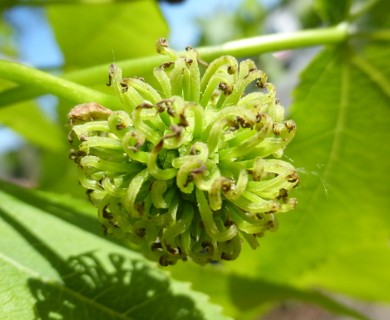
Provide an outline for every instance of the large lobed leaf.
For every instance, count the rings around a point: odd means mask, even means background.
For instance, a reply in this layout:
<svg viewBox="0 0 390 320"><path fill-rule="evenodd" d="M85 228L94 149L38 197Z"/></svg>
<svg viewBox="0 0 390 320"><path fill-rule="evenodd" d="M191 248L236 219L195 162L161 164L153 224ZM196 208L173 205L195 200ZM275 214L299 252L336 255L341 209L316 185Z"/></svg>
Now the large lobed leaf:
<svg viewBox="0 0 390 320"><path fill-rule="evenodd" d="M19 196L28 202L21 201L8 193L0 190L0 280L1 284L0 299L2 319L121 319L229 319L221 314L220 308L209 303L206 296L191 290L188 284L172 280L168 275L136 253L125 249L79 227L70 223L73 219L76 224L81 225L79 214L88 220L82 204L80 213L76 210L68 211L75 205L67 205L67 209L60 209L64 206L63 196L56 197L52 193L48 198L44 193L34 194L20 189ZM41 205L42 210L29 203L38 201ZM17 189L4 187L14 193Z"/></svg>
<svg viewBox="0 0 390 320"><path fill-rule="evenodd" d="M390 301L390 293L371 284L381 279L382 284L390 281L390 274L381 272L377 265L390 270L390 248L388 244L390 221L389 210L390 206L389 187L386 174L390 169L389 155L390 123L390 67L388 58L390 54L388 43L378 42L365 47L354 43L324 50L303 73L300 86L295 90L295 102L292 108L292 116L299 125L298 135L289 149L289 154L294 157L297 166L302 168L302 182L299 196L300 204L296 212L281 219L281 229L265 247L260 268L261 275L276 281L284 280L295 283L334 289L368 299ZM339 272L348 272L349 278L335 276ZM366 258L369 251L371 260Z"/></svg>
<svg viewBox="0 0 390 320"><path fill-rule="evenodd" d="M390 302L390 294L388 288L390 284L390 248L388 240L390 235L389 196L390 189L387 177L390 170L389 154L390 124L390 67L389 63L390 49L386 41L368 44L353 42L323 50L302 74L301 81L295 92L295 102L291 108L291 117L297 122L299 130L296 138L288 149L288 153L301 172L301 184L296 193L299 200L298 208L293 212L280 217L280 228L274 235L265 237L257 257L252 253L245 267L238 262L232 269L239 273L252 275L252 279L262 279L275 284L288 285L298 288L320 288L368 300ZM264 294L254 291L252 298L260 301ZM290 298L300 298L292 293ZM237 290L235 296L241 296Z"/></svg>
<svg viewBox="0 0 390 320"><path fill-rule="evenodd" d="M389 171L390 165L386 159L389 155L387 142L390 137L388 129L390 123L389 92L385 89L388 69L377 67L387 55L380 50L371 52L369 56L362 56L352 53L349 46L341 46L337 49L327 50L320 54L302 76L301 84L296 91L295 102L292 108L292 116L299 125L299 133L289 149L289 154L293 155L297 166L302 168L302 182L299 194L299 207L293 214L282 217L280 231L271 239L266 239L260 269L263 276L280 281L284 280L299 283L299 278L314 272L336 256L340 258L356 250L384 244L388 241L390 221L388 210L390 206L389 189L384 173ZM390 268L390 249L384 247L382 257L388 256L387 263ZM374 80L379 75L386 82L382 83ZM370 70L362 68L361 64L367 66ZM363 255L360 261L367 263ZM381 297L390 301L390 296ZM351 272L355 269L350 264ZM362 293L367 291L361 288Z"/></svg>

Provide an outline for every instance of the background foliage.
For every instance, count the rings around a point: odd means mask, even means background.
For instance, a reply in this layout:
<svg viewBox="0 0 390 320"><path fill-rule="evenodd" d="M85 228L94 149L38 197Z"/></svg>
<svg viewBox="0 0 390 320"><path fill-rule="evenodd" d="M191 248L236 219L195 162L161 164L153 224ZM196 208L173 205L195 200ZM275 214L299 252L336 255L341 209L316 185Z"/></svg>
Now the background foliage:
<svg viewBox="0 0 390 320"><path fill-rule="evenodd" d="M300 205L294 211L279 217L280 226L278 231L263 238L260 249L256 251L246 248L237 261L203 267L187 262L162 270L135 252L103 235L95 217L95 210L85 200L83 190L77 186L76 173L68 156L66 116L73 102L60 99L57 110L58 120L51 120L32 98L37 88L0 79L0 123L16 131L26 140L34 160L30 162L34 188L27 189L13 184L9 177L0 183L0 298L1 314L4 319L198 319L256 319L273 306L287 300L296 300L318 305L331 312L362 319L369 318L343 302L340 295L373 302L390 303L390 246L389 148L390 106L389 57L390 26L388 1L318 1L307 1L306 10L296 10L288 0L268 11L253 1L245 1L240 11L200 23L203 29L202 44L209 44L211 40L216 44L269 31L269 21L265 18L279 10L295 10L302 26L314 28L346 22L353 33L342 43L322 48L301 74L300 81L294 90L290 116L298 125L298 134L287 150L287 155L300 170L301 184L296 193ZM93 6L76 1L71 5L47 1L44 10L64 57L63 76L107 93L106 75L83 76L82 69L119 60L146 56L154 53L155 39L168 35L168 26L154 1L133 1ZM12 55L15 51L9 35L12 31L4 21L0 26L1 37L0 46L2 52ZM19 152L0 158L14 170L13 180L19 175L24 177ZM281 84L287 65L274 59L269 71ZM236 27L219 38L214 33L218 24L225 25L227 21ZM258 56L260 67L267 71L270 55ZM126 74L130 76L151 76L147 74Z"/></svg>

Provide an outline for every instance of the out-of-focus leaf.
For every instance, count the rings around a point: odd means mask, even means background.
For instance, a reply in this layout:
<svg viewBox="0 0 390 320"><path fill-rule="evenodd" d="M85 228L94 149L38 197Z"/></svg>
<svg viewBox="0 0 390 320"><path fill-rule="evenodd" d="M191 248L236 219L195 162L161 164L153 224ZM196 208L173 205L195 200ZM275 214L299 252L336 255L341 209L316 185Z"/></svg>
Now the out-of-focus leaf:
<svg viewBox="0 0 390 320"><path fill-rule="evenodd" d="M0 109L0 123L11 128L22 136L28 141L41 148L58 152L64 152L66 145L66 139L62 131L57 124L49 120L41 110L32 102L11 105Z"/></svg>
<svg viewBox="0 0 390 320"><path fill-rule="evenodd" d="M365 316L337 302L333 299L315 290L309 290L299 289L283 285L277 285L266 281L258 280L241 276L236 276L232 275L229 279L230 294L233 302L243 313L262 304L269 302L287 300L298 300L304 302L318 305L328 310L337 314L342 314L351 316L357 319L367 319Z"/></svg>
<svg viewBox="0 0 390 320"><path fill-rule="evenodd" d="M389 273L390 265L390 248L388 244L383 246L364 247L342 254L336 255L331 257L317 269L315 273L309 274L301 281L306 285L310 285L314 284L335 292L342 292L349 295L358 296L362 299L370 300L374 300L390 301L390 292L388 289L390 286L390 277Z"/></svg>
<svg viewBox="0 0 390 320"><path fill-rule="evenodd" d="M244 319L253 319L254 314L258 316L262 308L271 304L286 300L294 300L317 305L333 313L351 316L357 319L366 319L365 316L346 306L338 302L333 298L313 289L299 288L283 284L274 283L259 279L255 276L241 275L233 272L223 264L210 265L202 267L188 263L184 264L182 263L171 270L174 277L180 280L191 280L195 289L201 290L209 295L213 302L223 306L225 311L235 318ZM248 274L251 274L251 265L247 266L244 261L241 265L247 267Z"/></svg>
<svg viewBox="0 0 390 320"><path fill-rule="evenodd" d="M79 169L69 157L70 147L66 144L67 149L62 152L46 152L41 155L41 161L40 165L42 169L39 181L39 186L41 190L46 190L52 192L70 194L75 197L82 198L86 198L86 190L78 184L78 169Z"/></svg>
<svg viewBox="0 0 390 320"><path fill-rule="evenodd" d="M89 233L52 215L50 211L32 206L0 190L0 253L1 287L0 298L3 319L30 319L37 318L46 319L55 317L61 319L229 319L222 315L220 308L208 302L206 296L191 290L188 284L172 280L154 264L147 261L141 256Z"/></svg>
<svg viewBox="0 0 390 320"><path fill-rule="evenodd" d="M4 58L6 57L13 58L16 56L17 52L15 40L14 35L15 37L14 31L6 19L0 19L0 58ZM0 16L4 16L4 13L2 9L2 5L0 3ZM0 88L2 88L3 82L2 80L0 83Z"/></svg>
<svg viewBox="0 0 390 320"><path fill-rule="evenodd" d="M324 21L330 24L336 24L340 22L345 20L348 16L350 9L352 0L345 0L341 1L337 0L316 0L316 7L319 14Z"/></svg>
<svg viewBox="0 0 390 320"><path fill-rule="evenodd" d="M73 68L83 66L87 66L147 55L155 53L155 43L158 38L167 36L168 29L155 1L133 1L129 3L121 3L102 5L57 5L48 7L48 16L54 31L57 40L64 54L66 66Z"/></svg>

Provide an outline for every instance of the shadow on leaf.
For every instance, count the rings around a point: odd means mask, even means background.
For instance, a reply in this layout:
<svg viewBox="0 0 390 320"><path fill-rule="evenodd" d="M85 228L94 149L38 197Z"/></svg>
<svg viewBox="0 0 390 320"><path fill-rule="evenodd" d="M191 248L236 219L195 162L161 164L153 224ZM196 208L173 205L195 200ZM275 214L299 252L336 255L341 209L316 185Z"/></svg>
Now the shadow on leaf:
<svg viewBox="0 0 390 320"><path fill-rule="evenodd" d="M196 307L192 299L175 289L175 283L171 282L166 274L141 259L130 258L120 254L111 253L107 256L95 251L72 256L65 260L55 251L14 218L0 210L0 216L28 241L40 255L44 257L60 275L60 280L51 280L44 277L36 277L28 279L28 285L36 301L33 308L37 319L91 319L95 320L104 319L201 319L205 318L203 312ZM72 240L76 243L81 240Z"/></svg>
<svg viewBox="0 0 390 320"><path fill-rule="evenodd" d="M147 266L142 262L132 261L119 254L109 254L109 260L111 265L107 267L98 259L94 253L88 253L69 258L66 264L69 273L62 275L64 284L48 283L38 279L30 279L29 285L34 296L37 300L35 308L38 318L43 319L150 319L203 319L201 312L196 309L193 302L189 298L182 295L174 295L170 289L170 285L165 275Z"/></svg>

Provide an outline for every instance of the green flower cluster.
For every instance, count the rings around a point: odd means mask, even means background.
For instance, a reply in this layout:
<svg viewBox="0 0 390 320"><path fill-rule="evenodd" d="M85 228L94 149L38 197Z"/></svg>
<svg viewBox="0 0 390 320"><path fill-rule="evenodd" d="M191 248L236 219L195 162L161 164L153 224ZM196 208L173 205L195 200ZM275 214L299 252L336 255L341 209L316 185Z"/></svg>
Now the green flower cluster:
<svg viewBox="0 0 390 320"><path fill-rule="evenodd" d="M69 139L73 146L71 156L81 169L80 182L86 189L91 202L98 208L99 218L105 232L139 245L144 253L164 266L189 258L200 264L221 260L233 260L239 256L243 238L254 248L258 247L258 239L268 230L274 230L277 226L276 214L294 209L297 199L289 198L288 191L299 183L296 170L290 163L280 160L284 149L295 134L296 128L294 121L284 119L284 109L275 97L275 87L267 81L266 73L257 69L252 59L239 62L231 56L223 56L210 63L201 74L204 63L200 60L196 50L189 48L182 54L175 53L162 38L157 44L157 51L167 56L168 61L152 71L159 85L156 89L140 78L122 78L122 73L118 66L111 64L108 84L114 87L123 104L123 111L112 111L96 103L88 103L76 106L69 114L71 129ZM258 88L253 93L245 92L253 82Z"/></svg>

